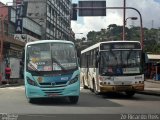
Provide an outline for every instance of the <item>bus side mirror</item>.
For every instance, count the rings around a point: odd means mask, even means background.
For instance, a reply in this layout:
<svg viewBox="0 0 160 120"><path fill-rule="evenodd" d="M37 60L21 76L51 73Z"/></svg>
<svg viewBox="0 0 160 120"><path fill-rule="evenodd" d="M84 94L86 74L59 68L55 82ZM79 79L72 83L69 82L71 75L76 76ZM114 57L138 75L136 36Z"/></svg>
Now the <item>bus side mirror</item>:
<svg viewBox="0 0 160 120"><path fill-rule="evenodd" d="M145 52L144 52L142 52L142 61L144 65L148 60L147 55Z"/></svg>
<svg viewBox="0 0 160 120"><path fill-rule="evenodd" d="M80 66L81 65L80 62L80 58L78 56L78 65Z"/></svg>
<svg viewBox="0 0 160 120"><path fill-rule="evenodd" d="M98 68L98 62L96 60L95 67Z"/></svg>
<svg viewBox="0 0 160 120"><path fill-rule="evenodd" d="M100 60L100 57L97 50L96 55L96 59L95 64L96 68L98 68L98 64Z"/></svg>
<svg viewBox="0 0 160 120"><path fill-rule="evenodd" d="M20 61L20 65L23 66L24 66L24 62L22 61Z"/></svg>
<svg viewBox="0 0 160 120"><path fill-rule="evenodd" d="M147 54L144 52L142 52L142 71L145 72L145 64L147 61Z"/></svg>

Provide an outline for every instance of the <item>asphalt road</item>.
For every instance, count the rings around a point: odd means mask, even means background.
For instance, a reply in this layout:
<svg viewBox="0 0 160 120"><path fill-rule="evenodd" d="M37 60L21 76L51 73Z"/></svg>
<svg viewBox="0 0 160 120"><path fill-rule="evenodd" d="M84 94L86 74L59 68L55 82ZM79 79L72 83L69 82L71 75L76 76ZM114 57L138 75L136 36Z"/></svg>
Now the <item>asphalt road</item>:
<svg viewBox="0 0 160 120"><path fill-rule="evenodd" d="M160 119L160 97L156 96L137 94L132 98L129 98L123 94L118 94L100 95L96 95L87 90L82 89L81 92L80 98L78 104L74 105L69 103L69 101L67 98L63 99L61 98L45 99L41 99L37 101L37 102L33 104L29 103L25 97L24 91L24 87L22 86L20 87L16 87L0 88L0 117L4 116L7 112L11 117L14 114L18 115L18 120L30 120L34 119L43 120L49 120L54 118L57 120L61 119L62 120L75 120L73 119L79 120L83 119L83 120L87 119L88 120L103 120L103 119L114 120L126 119L129 117L133 119L139 115L141 115L138 117L147 117L152 118L154 116L155 120ZM152 116L147 116L150 115Z"/></svg>

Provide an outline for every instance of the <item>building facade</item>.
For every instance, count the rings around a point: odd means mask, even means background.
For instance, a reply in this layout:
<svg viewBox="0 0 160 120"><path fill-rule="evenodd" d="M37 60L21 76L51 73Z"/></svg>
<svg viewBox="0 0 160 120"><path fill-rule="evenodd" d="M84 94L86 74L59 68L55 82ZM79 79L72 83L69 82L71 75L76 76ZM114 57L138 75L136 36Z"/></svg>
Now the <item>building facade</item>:
<svg viewBox="0 0 160 120"><path fill-rule="evenodd" d="M9 7L0 2L0 11L0 51L0 80L5 80L5 74L4 70L6 65L9 64L11 68L12 72L11 73L11 78L20 78L21 76L21 64L20 64L22 60L22 53L26 42L33 41L41 39L41 25L29 18L23 18L23 34L16 34L15 30L16 28L16 11L14 7Z"/></svg>
<svg viewBox="0 0 160 120"><path fill-rule="evenodd" d="M65 40L74 41L74 37L75 35L71 28L71 23L70 14L72 1L70 0L22 0L24 1L28 1L28 3L27 16L23 18L23 34L16 34L15 27L16 29L16 10L14 6L16 5L16 0L13 0L13 6L11 7L7 6L0 2L0 55L0 75L4 80L4 70L5 66L9 63L12 70L12 73L11 78L19 78L20 76L20 69L21 67L20 62L22 59L22 51L24 48L26 42L31 41L43 39L58 39Z"/></svg>
<svg viewBox="0 0 160 120"><path fill-rule="evenodd" d="M34 20L42 25L42 33L43 39L59 39L70 40L74 39L72 33L70 15L72 0L23 0L28 2L27 16Z"/></svg>

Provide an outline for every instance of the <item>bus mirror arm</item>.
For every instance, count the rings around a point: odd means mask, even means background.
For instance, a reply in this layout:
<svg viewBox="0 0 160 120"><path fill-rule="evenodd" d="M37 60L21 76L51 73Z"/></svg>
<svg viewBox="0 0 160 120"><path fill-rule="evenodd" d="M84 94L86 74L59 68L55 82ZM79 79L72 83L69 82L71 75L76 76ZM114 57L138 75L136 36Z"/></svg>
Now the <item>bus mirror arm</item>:
<svg viewBox="0 0 160 120"><path fill-rule="evenodd" d="M96 69L98 66L98 64L100 60L100 56L98 55L97 54L95 63Z"/></svg>
<svg viewBox="0 0 160 120"><path fill-rule="evenodd" d="M145 54L146 53L142 52L142 62L145 63Z"/></svg>
<svg viewBox="0 0 160 120"><path fill-rule="evenodd" d="M78 56L78 65L80 66L81 65L80 62L80 58Z"/></svg>
<svg viewBox="0 0 160 120"><path fill-rule="evenodd" d="M142 52L142 68L144 73L144 69L146 60L146 53L144 52Z"/></svg>

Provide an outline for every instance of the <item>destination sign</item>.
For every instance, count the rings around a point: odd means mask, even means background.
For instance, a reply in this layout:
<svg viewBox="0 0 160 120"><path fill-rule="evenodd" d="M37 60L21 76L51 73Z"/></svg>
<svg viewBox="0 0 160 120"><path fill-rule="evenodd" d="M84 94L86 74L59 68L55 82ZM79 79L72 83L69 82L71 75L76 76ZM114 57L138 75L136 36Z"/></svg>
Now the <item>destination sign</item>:
<svg viewBox="0 0 160 120"><path fill-rule="evenodd" d="M113 43L103 43L100 45L100 49L103 50L117 49L141 49L141 47L140 43L126 42L121 42L123 43L117 42Z"/></svg>

